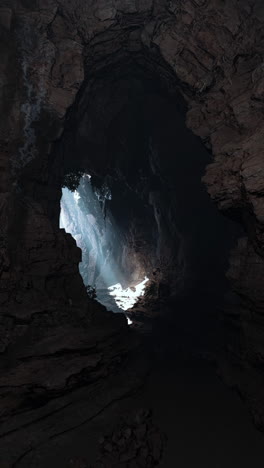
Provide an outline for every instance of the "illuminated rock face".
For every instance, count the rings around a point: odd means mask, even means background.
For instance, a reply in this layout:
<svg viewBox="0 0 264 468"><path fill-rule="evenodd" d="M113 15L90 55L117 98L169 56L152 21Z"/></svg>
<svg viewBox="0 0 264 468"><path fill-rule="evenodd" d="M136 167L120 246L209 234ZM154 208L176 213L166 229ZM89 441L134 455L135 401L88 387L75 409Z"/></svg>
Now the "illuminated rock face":
<svg viewBox="0 0 264 468"><path fill-rule="evenodd" d="M91 286L95 288L97 300L111 310L116 311L131 309L139 298L144 295L145 286L149 279L145 278L142 282L134 285L139 269L131 270L131 277L120 261L127 253L126 236L121 234L112 217L105 212L105 203L107 199L111 200L110 191L107 198L101 193L97 192L92 186L91 176L83 175L77 189L73 192L63 187L61 203L60 226L75 239L77 245L82 251L82 260L79 266L80 273L86 286ZM134 287L121 287L128 283ZM109 300L111 295L114 299L115 303ZM124 260L128 262L130 258Z"/></svg>
<svg viewBox="0 0 264 468"><path fill-rule="evenodd" d="M71 236L59 229L61 188L64 175L75 160L77 167L87 166L100 178L111 172L116 161L114 152L109 150L111 125L128 102L130 88L120 86L120 78L134 73L151 86L153 78L159 82L160 94L166 94L186 119L187 125L202 141L212 154L204 179L210 195L220 210L243 225L244 237L232 254L229 275L232 285L243 301L243 308L226 316L230 334L225 361L231 381L252 404L256 421L261 426L264 420L263 387L263 253L264 234L263 173L263 1L205 2L178 2L177 7L167 0L134 2L66 0L59 5L54 0L33 2L8 0L3 2L0 11L1 45L1 113L0 170L0 298L1 318L0 344L4 367L8 345L13 359L12 388L5 392L7 414L15 414L18 408L27 408L29 392L36 388L36 407L40 402L37 388L41 388L41 400L57 397L83 384L83 375L92 371L95 379L108 373L116 364L113 341L120 347L120 355L124 356L127 330L122 316L108 316L100 306L88 300L78 269L81 253ZM156 226L161 226L159 249L166 251L169 227L165 229L160 210L162 206L154 177L149 203L154 209ZM23 447L12 454L12 463L38 439L23 436ZM126 172L125 183L129 188L134 176L124 156L121 179ZM80 332L84 329L85 357L80 357ZM177 248L177 268L184 267L185 257ZM39 369L38 355L42 355L44 371L35 378L35 370ZM95 340L99 345L99 357L89 354ZM150 161L153 176L157 171L155 150ZM64 354L69 348L73 354L71 363ZM192 167L186 169L185 180L189 180ZM52 360L54 352L60 355L61 362ZM23 368L24 359L30 356L32 360ZM173 211L166 206L166 215L170 218ZM143 170L140 188L140 193L145 182ZM69 124L79 124L78 133ZM122 140L112 146L121 148ZM54 379L48 379L52 368ZM6 388L8 383L6 379L1 385ZM182 237L176 233L180 246ZM172 172L169 165L165 173Z"/></svg>
<svg viewBox="0 0 264 468"><path fill-rule="evenodd" d="M85 285L95 286L97 288L106 288L115 282L125 279L124 273L119 268L117 257L122 241L121 235L118 231L118 227L114 224L114 220L110 218L104 210L105 198L94 190L92 186L91 179L85 174L81 179L79 187L73 192L66 188L63 188L61 202L60 227L72 235L78 246L82 251L82 261L79 266L79 269Z"/></svg>

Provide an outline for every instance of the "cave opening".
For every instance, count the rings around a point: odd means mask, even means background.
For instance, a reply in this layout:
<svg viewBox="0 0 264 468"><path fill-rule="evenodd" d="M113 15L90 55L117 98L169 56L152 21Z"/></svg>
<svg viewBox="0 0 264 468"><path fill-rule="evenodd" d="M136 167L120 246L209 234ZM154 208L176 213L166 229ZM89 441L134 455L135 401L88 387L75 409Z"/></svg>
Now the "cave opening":
<svg viewBox="0 0 264 468"><path fill-rule="evenodd" d="M175 310L186 309L183 322L191 320L191 328L197 329L197 323L202 323L203 333L210 335L212 330L206 330L203 321L210 322L215 310L230 292L225 274L228 268L228 256L237 236L237 229L233 222L221 215L213 204L201 180L206 166L211 160L210 152L187 128L185 122L185 104L178 94L172 94L160 79L134 63L133 67L112 67L85 85L71 112L64 134L60 142L64 171L63 207L64 197L71 198L70 206L80 206L86 225L78 232L73 214L68 209L67 231L72 233L83 252L83 261L79 268L85 284L97 289L97 299L109 309L116 312L123 308L130 319L140 321L160 316L166 309ZM134 294L138 285L145 287L144 296L140 293L138 302L122 303L122 295ZM75 192L67 192L67 186ZM183 328L188 327L187 323L182 323Z"/></svg>
<svg viewBox="0 0 264 468"><path fill-rule="evenodd" d="M100 191L92 186L91 175L83 174L80 178L78 187L73 191L64 186L62 190L60 221L60 226L74 238L78 247L82 250L82 260L79 266L79 270L90 298L95 298L109 310L116 312L125 311L133 307L139 297L144 295L146 284L149 280L146 276L140 283L127 285L129 280L119 258L121 251L120 247L124 242L122 234L119 230L111 213L108 214L105 207L106 201L112 199L110 188L105 184ZM129 317L127 323L132 323Z"/></svg>

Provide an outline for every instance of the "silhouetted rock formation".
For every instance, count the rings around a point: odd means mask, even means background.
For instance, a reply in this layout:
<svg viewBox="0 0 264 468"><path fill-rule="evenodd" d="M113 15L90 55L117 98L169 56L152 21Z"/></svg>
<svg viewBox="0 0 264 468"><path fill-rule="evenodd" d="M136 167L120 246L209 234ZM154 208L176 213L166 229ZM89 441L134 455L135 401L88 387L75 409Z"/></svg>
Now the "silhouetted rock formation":
<svg viewBox="0 0 264 468"><path fill-rule="evenodd" d="M103 307L88 299L78 268L81 253L71 236L59 229L59 218L61 189L65 173L72 168L85 169L102 181L108 174L128 188L136 189L139 204L147 199L148 205L137 219L132 220L132 240L149 238L149 244L144 246L140 240L137 251L132 247L129 255L137 257L134 263L149 268L156 264L153 246L164 253L165 273L175 290L180 290L185 272L186 259L182 236L173 224L165 225L174 215L173 208L157 186L166 174L170 176L174 166L159 167L154 147L149 146L149 175L142 166L142 178L136 185L131 167L131 153L120 159L122 143L108 140L111 132L117 137L118 117L128 118L126 107L135 97L126 77L135 75L134 85L145 80L147 88L154 81L153 95L157 90L176 106L189 129L200 138L212 156L203 179L219 210L243 226L244 236L233 251L228 276L233 288L242 300L242 307L225 312L225 320L229 334L222 362L223 372L249 402L258 425L263 429L264 421L263 376L264 299L263 295L264 195L263 124L264 75L263 59L264 45L263 33L264 9L262 0L235 0L231 2L196 0L177 1L155 0L63 0L1 0L0 13L1 55L0 194L0 322L1 375L0 386L2 427L0 452L5 454L4 467L14 466L36 447L88 416L92 410L91 403L70 414L63 410L63 422L57 427L56 412L70 405L71 399L85 398L86 388L96 388L106 376L117 375L136 344L123 316L107 314ZM98 410L139 384L132 376L126 383L98 402ZM149 237L149 231L154 225L159 231L159 246ZM140 227L138 221L154 211L154 216L149 225ZM192 176L185 167L186 172L181 178ZM170 274L173 265L178 273Z"/></svg>

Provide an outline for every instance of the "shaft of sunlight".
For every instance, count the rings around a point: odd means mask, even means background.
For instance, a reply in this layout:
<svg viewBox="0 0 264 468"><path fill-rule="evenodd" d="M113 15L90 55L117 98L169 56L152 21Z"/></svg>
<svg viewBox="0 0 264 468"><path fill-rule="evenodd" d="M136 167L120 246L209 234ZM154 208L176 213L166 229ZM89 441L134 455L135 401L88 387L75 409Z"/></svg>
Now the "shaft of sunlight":
<svg viewBox="0 0 264 468"><path fill-rule="evenodd" d="M123 289L121 283L127 283L126 272L122 271L118 265L118 259L122 258L122 250L120 250L123 240L122 236L117 227L110 213L105 217L105 202L111 200L111 191L105 185L100 193L93 189L90 175L84 174L81 179L78 188L73 192L66 188L62 189L60 221L60 228L71 234L82 251L82 260L79 265L79 269L85 285L95 287L98 301L105 305L107 309L116 312L125 311L133 307L139 298L144 295L146 284L149 280L147 277L141 282L134 287L129 287ZM127 316L128 324L133 324Z"/></svg>

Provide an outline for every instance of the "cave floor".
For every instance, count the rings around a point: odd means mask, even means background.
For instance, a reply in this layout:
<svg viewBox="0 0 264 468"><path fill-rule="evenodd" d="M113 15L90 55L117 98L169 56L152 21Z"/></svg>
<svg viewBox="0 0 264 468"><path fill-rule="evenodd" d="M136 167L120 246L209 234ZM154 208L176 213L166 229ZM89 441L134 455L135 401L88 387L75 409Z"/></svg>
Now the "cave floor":
<svg viewBox="0 0 264 468"><path fill-rule="evenodd" d="M124 413L140 408L151 408L153 415L153 422L168 437L161 468L263 468L264 460L264 435L255 429L248 410L235 391L227 387L218 376L214 364L195 356L180 347L175 334L175 321L170 319L154 325L152 335L146 337L146 354L150 351L152 366L144 384L139 390L122 398L110 405L89 423L85 424L59 439L54 443L50 443L34 454L32 458L26 458L19 468L69 468L83 466L72 462L80 457L93 464L98 454L99 440L102 435L111 434L118 424ZM145 359L141 354L140 359Z"/></svg>
<svg viewBox="0 0 264 468"><path fill-rule="evenodd" d="M236 392L226 386L218 375L213 356L221 345L223 338L221 331L221 301L214 295L202 294L187 298L182 298L163 315L163 319L154 324L151 338L152 346L156 353L155 363L144 389L145 404L152 408L155 424L167 435L168 439L161 468L253 468L264 467L264 435L255 428L249 411Z"/></svg>
<svg viewBox="0 0 264 468"><path fill-rule="evenodd" d="M264 435L256 430L252 423L249 412L236 393L225 386L218 377L212 365L200 360L196 361L182 356L164 353L156 362L143 388L136 394L115 403L90 423L71 433L70 438L64 439L54 446L50 446L27 466L42 468L48 466L52 468L66 468L83 466L70 462L80 458L94 463L97 455L98 441L102 434L110 434L124 413L142 407L152 409L154 424L159 427L161 431L165 433L168 439L160 468L263 468L264 454Z"/></svg>
<svg viewBox="0 0 264 468"><path fill-rule="evenodd" d="M263 467L264 457L264 436L256 430L252 423L249 413L235 392L227 388L217 376L214 368L205 362L185 359L181 356L165 355L156 364L146 384L144 391L144 398L148 406L152 408L155 424L167 435L168 439L161 466L163 468L232 468L236 467L245 468L254 468Z"/></svg>

